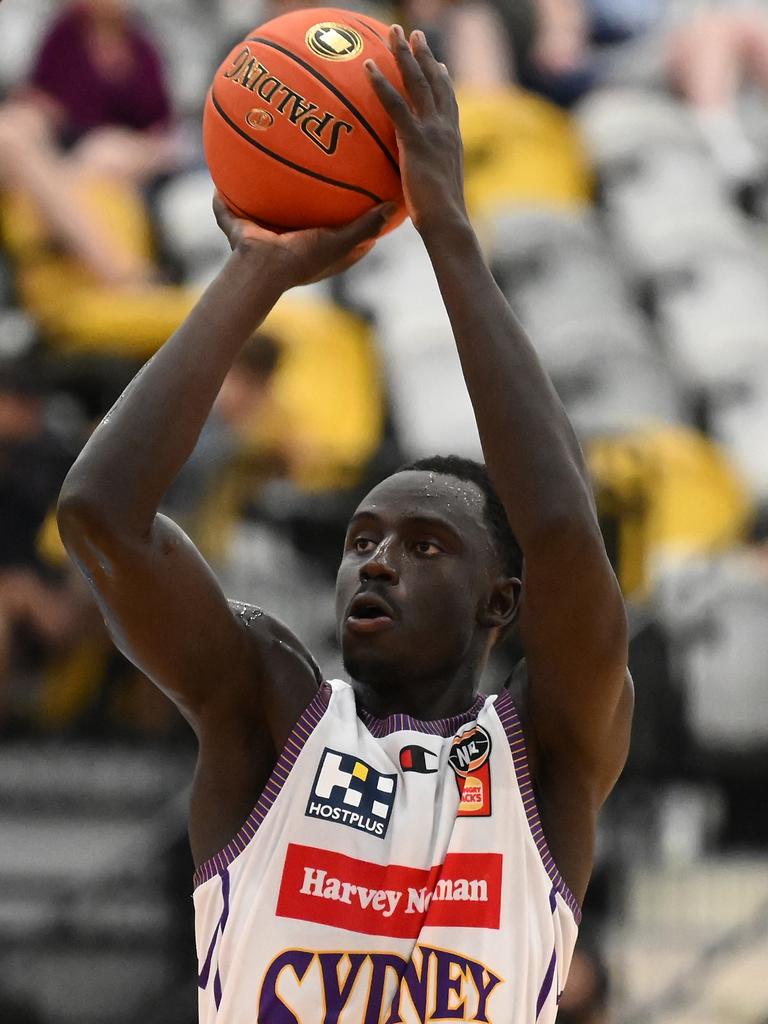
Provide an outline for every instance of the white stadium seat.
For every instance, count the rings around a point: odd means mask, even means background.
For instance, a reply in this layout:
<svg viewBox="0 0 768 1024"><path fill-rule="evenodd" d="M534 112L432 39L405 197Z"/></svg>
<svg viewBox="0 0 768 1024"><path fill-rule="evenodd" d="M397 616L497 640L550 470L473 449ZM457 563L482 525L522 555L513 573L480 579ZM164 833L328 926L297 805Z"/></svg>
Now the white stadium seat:
<svg viewBox="0 0 768 1024"><path fill-rule="evenodd" d="M682 421L682 403L674 381L665 362L657 357L621 353L591 359L578 368L573 368L562 378L553 378L578 435L583 438L635 430L651 424L674 424Z"/></svg>
<svg viewBox="0 0 768 1024"><path fill-rule="evenodd" d="M578 107L576 112L577 124L589 151L599 167L645 152L649 145L665 145L679 149L687 146L696 149L700 144L695 127L685 106L674 99L660 92L640 89L612 88L592 92Z"/></svg>
<svg viewBox="0 0 768 1024"><path fill-rule="evenodd" d="M763 267L757 256L716 250L698 253L694 266L674 280L669 280L660 287L658 303L659 328L670 355L685 382L693 387L716 388L726 382L745 378L765 361L768 320L768 290Z"/></svg>
<svg viewBox="0 0 768 1024"><path fill-rule="evenodd" d="M635 158L625 166L621 175L606 183L604 199L610 229L634 274L641 278L658 276L686 261L691 262L703 246L749 248L749 235L743 216L729 201L719 177L712 164L694 151L656 147Z"/></svg>

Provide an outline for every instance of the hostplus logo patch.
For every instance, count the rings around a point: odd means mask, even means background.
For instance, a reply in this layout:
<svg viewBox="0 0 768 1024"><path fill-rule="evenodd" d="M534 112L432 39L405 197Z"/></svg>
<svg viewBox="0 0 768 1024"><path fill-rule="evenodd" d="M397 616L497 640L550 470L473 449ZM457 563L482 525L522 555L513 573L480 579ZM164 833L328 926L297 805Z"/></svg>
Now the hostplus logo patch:
<svg viewBox="0 0 768 1024"><path fill-rule="evenodd" d="M344 824L379 838L384 838L388 828L395 796L397 776L380 773L369 765L354 756L326 748L323 753L314 782L306 810L306 816Z"/></svg>

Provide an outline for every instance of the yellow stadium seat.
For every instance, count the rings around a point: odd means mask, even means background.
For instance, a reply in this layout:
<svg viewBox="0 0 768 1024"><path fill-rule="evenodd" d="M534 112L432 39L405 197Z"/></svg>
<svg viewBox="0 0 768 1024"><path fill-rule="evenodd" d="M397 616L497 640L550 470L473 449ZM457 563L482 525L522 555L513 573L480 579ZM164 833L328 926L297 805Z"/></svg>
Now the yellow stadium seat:
<svg viewBox="0 0 768 1024"><path fill-rule="evenodd" d="M520 90L511 88L497 93L475 92L463 90L458 94L460 121L465 153L465 182L468 205L473 216L492 218L496 210L517 206L535 207L546 206L580 209L590 204L593 187L593 180L587 156L568 116L548 101Z"/></svg>
<svg viewBox="0 0 768 1024"><path fill-rule="evenodd" d="M618 558L620 582L626 596L640 599L647 596L653 583L655 563L667 557L688 556L704 552L725 550L742 540L753 511L748 491L721 451L711 442L691 429L680 427L649 428L629 434L597 439L586 444L587 456L597 495L600 515L618 524Z"/></svg>
<svg viewBox="0 0 768 1024"><path fill-rule="evenodd" d="M249 440L258 444L271 435L285 438L295 454L293 480L300 488L309 492L353 486L359 478L360 472L380 444L384 415L383 383L372 330L363 320L330 303L289 296L280 301L262 326L282 344L284 354L279 368L274 397L282 421L266 424L254 421Z"/></svg>
<svg viewBox="0 0 768 1024"><path fill-rule="evenodd" d="M16 267L18 292L23 305L35 319L50 346L62 354L89 352L141 359L153 354L188 314L197 297L196 291L175 286L155 285L133 291L101 286L78 261L61 252L52 241L30 203L22 194L4 194L0 207L3 241ZM150 259L152 252L151 230L142 201L131 189L112 182L89 183L81 196L113 238L118 238L128 253Z"/></svg>

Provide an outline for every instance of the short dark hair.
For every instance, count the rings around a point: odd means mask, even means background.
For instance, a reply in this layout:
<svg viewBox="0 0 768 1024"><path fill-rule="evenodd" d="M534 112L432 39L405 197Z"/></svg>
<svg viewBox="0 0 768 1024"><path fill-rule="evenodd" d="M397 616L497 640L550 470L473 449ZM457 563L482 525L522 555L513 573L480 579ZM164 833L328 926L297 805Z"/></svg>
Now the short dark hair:
<svg viewBox="0 0 768 1024"><path fill-rule="evenodd" d="M486 466L477 461L455 455L443 456L436 455L422 458L399 468L396 473L408 471L425 471L453 477L459 480L474 483L484 494L484 519L489 533L500 556L503 572L510 576L521 578L523 566L523 553L508 521L504 507L491 479Z"/></svg>

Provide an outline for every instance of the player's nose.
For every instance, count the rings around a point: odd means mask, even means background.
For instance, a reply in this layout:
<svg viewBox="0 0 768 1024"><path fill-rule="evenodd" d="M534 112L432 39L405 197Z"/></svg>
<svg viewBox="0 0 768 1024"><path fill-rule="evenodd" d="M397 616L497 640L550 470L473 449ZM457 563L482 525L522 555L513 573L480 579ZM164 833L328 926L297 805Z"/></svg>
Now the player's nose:
<svg viewBox="0 0 768 1024"><path fill-rule="evenodd" d="M359 573L361 582L371 579L382 579L395 585L399 580L399 571L396 565L392 546L383 540L372 553L370 558L365 561L360 567Z"/></svg>

